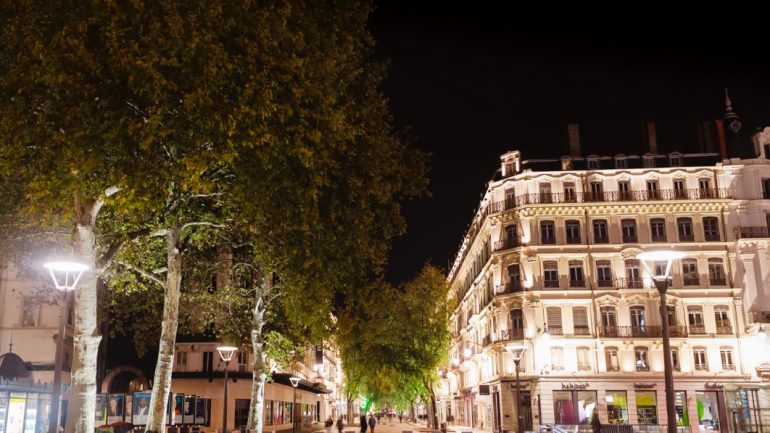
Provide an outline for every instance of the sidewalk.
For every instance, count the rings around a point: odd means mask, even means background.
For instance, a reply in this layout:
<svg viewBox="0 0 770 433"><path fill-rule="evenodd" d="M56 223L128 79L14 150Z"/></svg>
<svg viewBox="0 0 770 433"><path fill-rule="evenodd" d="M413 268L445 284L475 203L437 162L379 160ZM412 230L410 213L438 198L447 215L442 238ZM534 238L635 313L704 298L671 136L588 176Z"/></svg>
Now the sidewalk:
<svg viewBox="0 0 770 433"><path fill-rule="evenodd" d="M427 432L426 422L409 423L396 420L392 422L387 422L384 417L375 428L375 433L403 433L405 432L418 433L422 430ZM305 426L300 430L298 427L295 433L337 433L336 427L324 428L324 423L315 423L310 426ZM467 432L478 433L489 433L489 431L451 424L447 426L448 433L463 433ZM351 425L346 424L343 429L343 433L360 433L360 428L357 422ZM284 429L282 430L277 430L276 433L292 433L292 429ZM265 431L271 430L266 426ZM368 429L366 433L371 433Z"/></svg>

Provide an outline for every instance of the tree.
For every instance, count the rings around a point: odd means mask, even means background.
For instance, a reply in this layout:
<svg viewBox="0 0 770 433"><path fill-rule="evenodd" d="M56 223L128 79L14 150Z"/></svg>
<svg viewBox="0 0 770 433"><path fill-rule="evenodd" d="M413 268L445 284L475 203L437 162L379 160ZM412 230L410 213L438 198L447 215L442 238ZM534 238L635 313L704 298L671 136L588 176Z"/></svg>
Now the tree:
<svg viewBox="0 0 770 433"><path fill-rule="evenodd" d="M344 368L360 375L359 380L364 383L365 392L378 399L387 400L403 408L419 397L431 403L434 413L431 422L435 424L435 396L433 388L439 366L445 363L451 334L448 325L449 312L448 297L448 285L442 272L434 266L426 265L414 279L397 288L383 282L370 291L368 297L347 310L340 326L340 339Z"/></svg>

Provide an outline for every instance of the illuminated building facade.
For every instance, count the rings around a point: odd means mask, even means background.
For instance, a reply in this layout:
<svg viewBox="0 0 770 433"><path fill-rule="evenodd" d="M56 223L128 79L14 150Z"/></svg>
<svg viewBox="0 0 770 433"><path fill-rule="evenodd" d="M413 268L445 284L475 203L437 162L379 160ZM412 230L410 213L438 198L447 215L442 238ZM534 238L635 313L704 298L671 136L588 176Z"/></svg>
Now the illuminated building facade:
<svg viewBox="0 0 770 433"><path fill-rule="evenodd" d="M663 431L666 420L659 299L650 274L664 272L660 265L648 270L635 256L642 251L672 248L687 255L673 266L666 310L669 317L678 424L684 432L770 432L769 395L765 389L770 367L763 326L770 318L770 127L740 141L744 130L728 105L728 116L717 125L719 149L715 152L659 154L652 125L648 123L647 152L641 155L581 156L577 125L570 125L570 156L554 159L524 160L518 150L501 155L501 169L488 186L448 276L456 308L450 320L454 337L449 365L440 386L440 416L448 422L488 430L518 430L514 363L506 348L514 344L527 346L520 366L521 430L536 430L539 425L564 426L590 431L594 412L602 424L627 425L635 431Z"/></svg>

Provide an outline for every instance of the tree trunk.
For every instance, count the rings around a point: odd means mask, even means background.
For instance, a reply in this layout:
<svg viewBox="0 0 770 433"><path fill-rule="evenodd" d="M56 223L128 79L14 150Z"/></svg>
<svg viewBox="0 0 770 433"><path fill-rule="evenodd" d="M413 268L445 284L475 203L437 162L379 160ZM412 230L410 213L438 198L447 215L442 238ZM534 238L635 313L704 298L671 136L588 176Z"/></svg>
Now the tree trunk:
<svg viewBox="0 0 770 433"><path fill-rule="evenodd" d="M253 377L251 391L251 400L248 419L248 429L257 433L262 433L263 427L264 396L266 376L265 359L263 334L264 319L266 308L264 301L266 285L263 289L258 291L258 295L253 312L253 317L251 335L251 341L255 359L252 369Z"/></svg>
<svg viewBox="0 0 770 433"><path fill-rule="evenodd" d="M181 228L177 221L168 231L166 235L167 261L167 272L164 291L164 307L158 357L156 364L150 404L150 409L146 427L146 432L162 432L166 421L167 407L170 392L176 333L177 333L179 304L182 275L182 258L179 249L179 243Z"/></svg>
<svg viewBox="0 0 770 433"><path fill-rule="evenodd" d="M75 295L75 310L73 359L67 416L66 433L92 433L94 429L97 357L101 338L97 324L98 307L97 298L97 270L94 227L95 219L91 214L94 208L94 201L82 202L76 198L75 202L78 218L76 230L75 249L79 259L90 268L82 274Z"/></svg>
<svg viewBox="0 0 770 433"><path fill-rule="evenodd" d="M438 419L435 394L432 387L429 388L430 398L430 412L429 417L431 421L429 421L436 431L438 428Z"/></svg>
<svg viewBox="0 0 770 433"><path fill-rule="evenodd" d="M353 411L354 407L353 406L354 400L350 394L347 398L347 414L346 412L347 420L347 424L352 426L353 422L353 416L354 418Z"/></svg>

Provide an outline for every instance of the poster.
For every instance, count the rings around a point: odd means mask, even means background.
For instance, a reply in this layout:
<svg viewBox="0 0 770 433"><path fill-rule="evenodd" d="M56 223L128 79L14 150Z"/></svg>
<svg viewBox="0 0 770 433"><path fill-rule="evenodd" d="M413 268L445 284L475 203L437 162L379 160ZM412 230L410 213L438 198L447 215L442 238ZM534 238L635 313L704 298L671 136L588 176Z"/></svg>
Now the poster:
<svg viewBox="0 0 770 433"><path fill-rule="evenodd" d="M185 398L184 403L183 420L183 424L194 424L195 422L194 409L195 411L195 401L196 397L192 395L186 395Z"/></svg>
<svg viewBox="0 0 770 433"><path fill-rule="evenodd" d="M107 402L107 422L110 424L121 421L123 421L124 409L124 394L109 394Z"/></svg>
<svg viewBox="0 0 770 433"><path fill-rule="evenodd" d="M124 421L130 423L132 422L133 414L133 408L132 403L133 399L132 395L125 395L124 398Z"/></svg>
<svg viewBox="0 0 770 433"><path fill-rule="evenodd" d="M96 394L95 411L95 426L98 427L106 424L106 417L107 395L105 394Z"/></svg>
<svg viewBox="0 0 770 433"><path fill-rule="evenodd" d="M185 396L182 394L175 394L173 400L173 411L172 424L178 425L182 423L183 417Z"/></svg>
<svg viewBox="0 0 770 433"><path fill-rule="evenodd" d="M197 397L195 403L195 424L204 425L208 422L207 416L207 410L206 399L201 397Z"/></svg>
<svg viewBox="0 0 770 433"><path fill-rule="evenodd" d="M133 398L133 425L146 425L149 413L151 393L149 392L135 392Z"/></svg>

